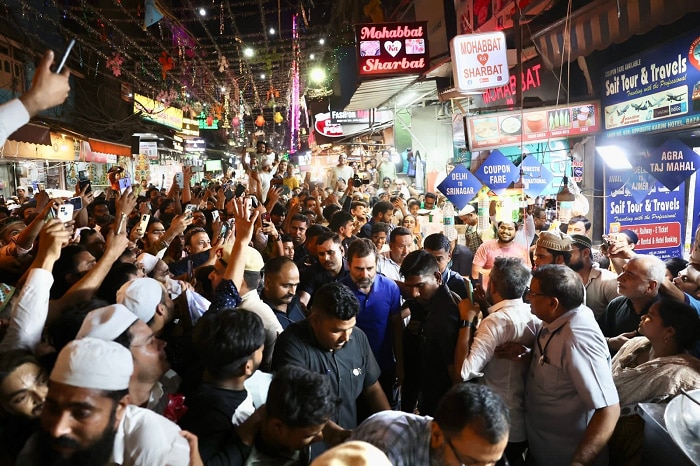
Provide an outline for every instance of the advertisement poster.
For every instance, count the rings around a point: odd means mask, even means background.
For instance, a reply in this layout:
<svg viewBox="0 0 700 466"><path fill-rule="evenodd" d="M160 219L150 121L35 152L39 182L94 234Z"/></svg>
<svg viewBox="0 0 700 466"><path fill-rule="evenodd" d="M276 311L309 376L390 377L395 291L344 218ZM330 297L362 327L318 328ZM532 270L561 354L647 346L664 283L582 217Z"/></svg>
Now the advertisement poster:
<svg viewBox="0 0 700 466"><path fill-rule="evenodd" d="M507 56L507 47L504 32L491 32L480 34L468 34L455 36L450 42L453 76L456 88L463 92L467 92L504 86L509 80L509 70Z"/></svg>
<svg viewBox="0 0 700 466"><path fill-rule="evenodd" d="M554 139L596 134L600 129L600 108L597 102L582 102L566 107L546 107L524 111L507 112L467 118L467 128L471 150L479 150L541 141L545 142Z"/></svg>
<svg viewBox="0 0 700 466"><path fill-rule="evenodd" d="M607 137L626 136L670 129L676 127L697 124L700 120L700 30L645 52L634 56L603 69L602 96L602 104L604 111L604 128Z"/></svg>
<svg viewBox="0 0 700 466"><path fill-rule="evenodd" d="M605 233L610 232L610 224L616 222L620 224L622 229L630 229L638 235L639 240L634 250L644 254L652 254L664 260L674 257L682 257L685 231L685 183L681 183L675 190L669 190L640 167L636 167L632 173L628 170L605 170Z"/></svg>

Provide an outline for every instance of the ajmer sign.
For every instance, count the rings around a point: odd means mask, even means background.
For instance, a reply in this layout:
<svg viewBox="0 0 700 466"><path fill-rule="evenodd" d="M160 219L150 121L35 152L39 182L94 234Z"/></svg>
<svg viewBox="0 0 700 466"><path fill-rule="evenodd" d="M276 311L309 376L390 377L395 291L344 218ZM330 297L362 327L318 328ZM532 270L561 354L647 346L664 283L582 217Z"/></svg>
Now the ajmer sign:
<svg viewBox="0 0 700 466"><path fill-rule="evenodd" d="M428 70L430 64L427 35L427 21L412 22L365 24L356 25L356 39L358 58L358 68L360 76L377 77L404 74L419 74Z"/></svg>
<svg viewBox="0 0 700 466"><path fill-rule="evenodd" d="M509 71L507 61L507 49L505 35L501 32L490 32L481 34L468 34L455 36L450 43L451 56L455 86L460 92L467 92L504 86L509 80Z"/></svg>

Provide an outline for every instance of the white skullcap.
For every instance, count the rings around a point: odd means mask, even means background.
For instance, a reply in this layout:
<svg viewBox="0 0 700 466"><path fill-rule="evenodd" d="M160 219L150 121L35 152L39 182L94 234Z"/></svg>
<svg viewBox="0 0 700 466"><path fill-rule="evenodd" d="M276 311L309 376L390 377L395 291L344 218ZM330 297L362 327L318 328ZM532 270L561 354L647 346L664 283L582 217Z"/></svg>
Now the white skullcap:
<svg viewBox="0 0 700 466"><path fill-rule="evenodd" d="M138 318L135 314L131 312L125 307L119 304L116 304L101 308L96 309L87 314L75 339L89 337L107 341L113 341L133 324Z"/></svg>
<svg viewBox="0 0 700 466"><path fill-rule="evenodd" d="M118 343L89 337L69 342L61 351L50 376L51 381L76 387L112 391L128 389L131 376L133 372L133 358L130 351Z"/></svg>
<svg viewBox="0 0 700 466"><path fill-rule="evenodd" d="M161 302L164 289L162 284L156 280L151 278L146 277L144 278L136 278L124 284L116 293L116 301L124 306L142 320L147 323L152 319L156 312L156 308Z"/></svg>
<svg viewBox="0 0 700 466"><path fill-rule="evenodd" d="M159 260L156 256L147 253L143 253L137 257L137 261L143 265L146 274L150 274L153 270L157 264Z"/></svg>
<svg viewBox="0 0 700 466"><path fill-rule="evenodd" d="M458 216L462 216L470 214L475 212L475 211L474 207L470 204L467 204L464 208L459 211Z"/></svg>
<svg viewBox="0 0 700 466"><path fill-rule="evenodd" d="M384 452L373 445L362 441L348 441L328 450L314 460L310 466L391 466L391 463Z"/></svg>

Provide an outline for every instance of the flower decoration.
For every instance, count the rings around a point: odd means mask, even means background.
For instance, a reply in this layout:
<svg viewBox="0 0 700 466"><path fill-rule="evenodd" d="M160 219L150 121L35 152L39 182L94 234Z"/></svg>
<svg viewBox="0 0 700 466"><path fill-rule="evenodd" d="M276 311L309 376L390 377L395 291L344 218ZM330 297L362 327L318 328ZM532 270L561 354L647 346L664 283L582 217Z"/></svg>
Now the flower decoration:
<svg viewBox="0 0 700 466"><path fill-rule="evenodd" d="M255 121L255 125L259 127L261 127L265 125L265 120L262 114L259 114Z"/></svg>
<svg viewBox="0 0 700 466"><path fill-rule="evenodd" d="M273 119L273 120L276 124L280 124L283 120L284 119L280 112L278 111L274 114Z"/></svg>
<svg viewBox="0 0 700 466"><path fill-rule="evenodd" d="M124 61L123 57L121 56L119 52L116 52L106 63L107 68L111 69L112 72L115 77L119 77L121 74L121 70L120 68Z"/></svg>
<svg viewBox="0 0 700 466"><path fill-rule="evenodd" d="M236 116L233 117L231 122L232 126L236 128L240 126L240 119L237 114Z"/></svg>
<svg viewBox="0 0 700 466"><path fill-rule="evenodd" d="M159 61L161 64L162 72L162 76L164 80L166 79L166 75L168 71L170 71L173 67L174 63L172 58L168 56L167 52L163 51L160 58L159 57Z"/></svg>

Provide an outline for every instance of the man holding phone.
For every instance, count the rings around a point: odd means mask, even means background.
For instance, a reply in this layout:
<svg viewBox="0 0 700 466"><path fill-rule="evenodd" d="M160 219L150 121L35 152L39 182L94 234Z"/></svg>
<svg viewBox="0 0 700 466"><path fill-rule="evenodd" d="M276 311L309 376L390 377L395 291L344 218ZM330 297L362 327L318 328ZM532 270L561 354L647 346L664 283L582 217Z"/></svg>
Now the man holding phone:
<svg viewBox="0 0 700 466"><path fill-rule="evenodd" d="M70 89L69 79L70 70L66 67L59 73L51 72L51 66L54 60L54 51L48 50L44 54L40 63L36 69L31 88L17 99L12 100L0 106L0 146L4 145L7 137L30 120L33 116L46 109L62 104L68 96Z"/></svg>

